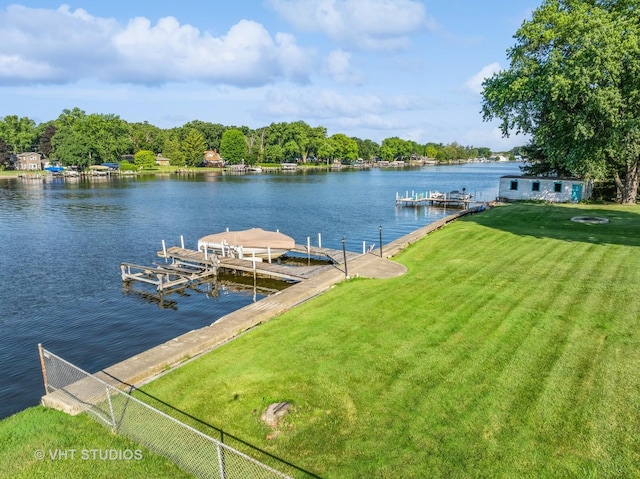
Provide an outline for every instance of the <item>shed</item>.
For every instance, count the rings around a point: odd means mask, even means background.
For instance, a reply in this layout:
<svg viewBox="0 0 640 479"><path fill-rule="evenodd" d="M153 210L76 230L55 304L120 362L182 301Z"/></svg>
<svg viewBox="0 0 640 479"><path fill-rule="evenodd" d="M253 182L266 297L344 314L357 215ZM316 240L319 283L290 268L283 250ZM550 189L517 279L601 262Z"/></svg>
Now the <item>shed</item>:
<svg viewBox="0 0 640 479"><path fill-rule="evenodd" d="M561 203L572 202L578 202L590 198L593 190L593 185L592 181L574 177L550 177L507 175L500 178L499 191L499 199L507 201L528 200L538 200Z"/></svg>

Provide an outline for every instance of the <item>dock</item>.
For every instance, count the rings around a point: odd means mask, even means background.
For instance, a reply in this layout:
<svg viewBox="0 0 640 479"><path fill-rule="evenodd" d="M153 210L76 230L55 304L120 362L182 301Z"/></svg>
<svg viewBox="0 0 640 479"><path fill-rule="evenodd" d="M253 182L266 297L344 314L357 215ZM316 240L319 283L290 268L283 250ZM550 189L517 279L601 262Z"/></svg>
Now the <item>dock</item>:
<svg viewBox="0 0 640 479"><path fill-rule="evenodd" d="M361 255L358 253L350 251L345 251L322 247L299 245L297 244L290 252L296 253L325 260L335 264L339 264L344 263L344 258L346 254L347 261L350 261Z"/></svg>
<svg viewBox="0 0 640 479"><path fill-rule="evenodd" d="M121 275L123 282L128 283L136 281L152 285L155 287L158 292L169 292L181 289L192 284L203 282L214 276L217 276L217 267L214 262L207 264L204 261L200 263L186 263L182 261L176 261L169 264L161 265L146 266L129 263L121 263Z"/></svg>
<svg viewBox="0 0 640 479"><path fill-rule="evenodd" d="M126 283L139 282L153 286L159 293L169 293L217 277L220 271L227 271L293 282L301 282L329 269L339 268L345 259L349 262L360 256L360 253L326 248L297 245L289 251L312 258L324 260L326 264L302 266L285 265L273 262L260 261L250 257L242 259L230 257L222 257L179 246L163 247L163 250L157 252L157 256L165 260L164 264L160 262L150 266L146 266L123 262L121 266L122 281Z"/></svg>
<svg viewBox="0 0 640 479"><path fill-rule="evenodd" d="M464 192L454 191L447 193L442 193L438 191L428 191L426 192L413 193L406 192L404 196L401 196L400 193L396 193L396 205L401 206L423 206L427 205L448 207L447 206L462 208L466 209L473 205L483 204L485 202L474 200L472 195Z"/></svg>
<svg viewBox="0 0 640 479"><path fill-rule="evenodd" d="M194 358L218 347L265 322L327 291L336 284L344 280L347 275L339 267L328 265L324 271L317 274L308 280L302 281L274 294L224 316L208 326L190 331L178 337L128 358L97 373L97 376L115 384L129 388L142 385L164 373L169 368L178 367L185 363L185 358ZM385 279L398 277L406 272L406 267L389 259L425 236L468 214L480 212L484 208L478 207L456 212L384 245L384 252L378 249L358 256L348 265L349 273L355 277ZM65 411L70 414L79 412L72 402L50 393L42 397L41 403L46 406Z"/></svg>

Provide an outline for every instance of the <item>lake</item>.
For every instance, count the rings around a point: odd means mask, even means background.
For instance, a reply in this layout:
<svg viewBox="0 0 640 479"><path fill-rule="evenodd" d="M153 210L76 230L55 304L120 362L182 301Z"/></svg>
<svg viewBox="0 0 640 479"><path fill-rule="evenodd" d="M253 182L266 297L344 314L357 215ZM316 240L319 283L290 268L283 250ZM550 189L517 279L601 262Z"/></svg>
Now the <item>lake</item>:
<svg viewBox="0 0 640 479"><path fill-rule="evenodd" d="M186 247L195 249L198 238L219 231L257 227L280 231L294 238L298 244L315 243L320 232L323 246L340 249L343 236L348 250L362 251L362 243L379 245L379 226L382 226L384 244L447 215L451 209L395 206L395 193L463 190L486 202L497 198L499 176L519 173L518 163L470 163L466 164L409 168L234 175L209 173L184 176L147 176L70 180L57 179L35 180L0 177L0 292L3 301L0 316L0 364L4 365L0 388L0 419L37 403L44 391L37 350L38 343L89 372L97 371L193 329L205 327L230 312L254 301L253 291L237 291L225 288L212 295L204 288L166 296L162 305L156 297L124 288L120 276L120 262L152 265L164 239L168 246L179 245L182 234Z"/></svg>

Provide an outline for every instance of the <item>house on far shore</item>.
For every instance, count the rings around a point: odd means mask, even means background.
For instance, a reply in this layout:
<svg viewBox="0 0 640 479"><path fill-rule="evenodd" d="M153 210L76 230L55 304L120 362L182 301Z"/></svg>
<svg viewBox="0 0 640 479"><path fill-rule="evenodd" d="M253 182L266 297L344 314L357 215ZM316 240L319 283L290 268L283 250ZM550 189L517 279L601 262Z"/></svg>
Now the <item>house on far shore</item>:
<svg viewBox="0 0 640 479"><path fill-rule="evenodd" d="M529 176L507 175L500 178L498 199L504 201L533 200L538 200L559 203L565 203L569 202L576 203L591 197L593 190L593 181L570 177L551 177Z"/></svg>
<svg viewBox="0 0 640 479"><path fill-rule="evenodd" d="M27 152L25 153L21 153L16 155L15 166L17 170L42 170L42 157L39 153L33 152Z"/></svg>
<svg viewBox="0 0 640 479"><path fill-rule="evenodd" d="M156 155L155 164L158 166L169 166L170 164L170 160L171 159L163 157L160 153Z"/></svg>
<svg viewBox="0 0 640 479"><path fill-rule="evenodd" d="M224 167L224 161L220 155L216 150L208 150L204 152L203 166L208 167Z"/></svg>

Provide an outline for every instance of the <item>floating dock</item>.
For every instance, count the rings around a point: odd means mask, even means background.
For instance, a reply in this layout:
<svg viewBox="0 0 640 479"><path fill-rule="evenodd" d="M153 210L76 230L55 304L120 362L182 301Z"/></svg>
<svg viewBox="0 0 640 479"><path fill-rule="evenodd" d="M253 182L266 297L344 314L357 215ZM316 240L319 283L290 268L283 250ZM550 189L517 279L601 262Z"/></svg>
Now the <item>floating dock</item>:
<svg viewBox="0 0 640 479"><path fill-rule="evenodd" d="M419 206L430 205L437 206L467 208L472 205L483 204L484 202L473 199L472 195L464 192L454 191L447 193L443 193L436 191L429 191L427 192L413 193L406 192L404 197L400 193L396 193L396 205L403 206Z"/></svg>

